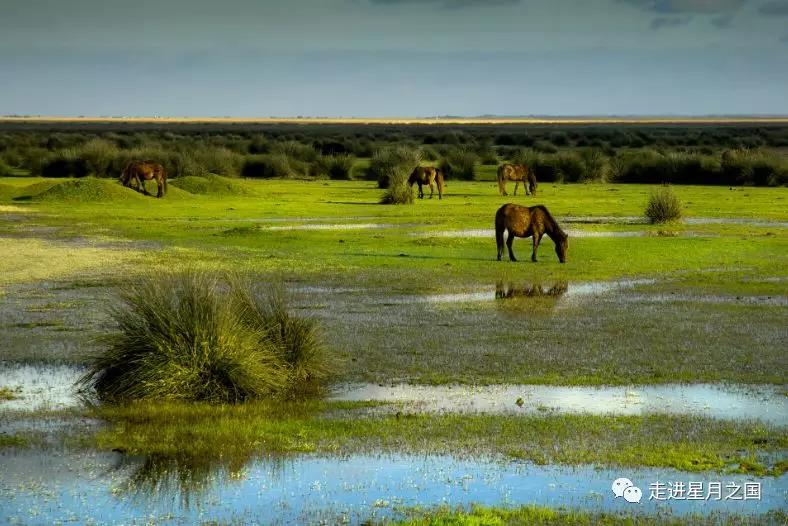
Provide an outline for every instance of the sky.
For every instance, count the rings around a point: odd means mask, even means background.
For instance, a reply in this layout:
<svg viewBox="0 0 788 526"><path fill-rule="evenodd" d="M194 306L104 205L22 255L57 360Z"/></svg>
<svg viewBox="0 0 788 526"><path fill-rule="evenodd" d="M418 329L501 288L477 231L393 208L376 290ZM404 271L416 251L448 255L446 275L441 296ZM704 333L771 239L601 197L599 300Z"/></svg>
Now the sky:
<svg viewBox="0 0 788 526"><path fill-rule="evenodd" d="M281 0L0 0L0 114L75 116L383 117L512 115L725 115L788 114L788 0Z"/></svg>

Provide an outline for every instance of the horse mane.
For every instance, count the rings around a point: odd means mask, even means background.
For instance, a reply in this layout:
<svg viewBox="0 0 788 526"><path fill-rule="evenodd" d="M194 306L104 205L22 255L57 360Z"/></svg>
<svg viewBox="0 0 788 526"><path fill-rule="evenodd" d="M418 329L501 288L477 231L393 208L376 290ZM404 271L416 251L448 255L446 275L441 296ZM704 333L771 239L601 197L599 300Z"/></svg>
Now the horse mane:
<svg viewBox="0 0 788 526"><path fill-rule="evenodd" d="M551 225L551 229L553 233L562 239L569 237L561 228L557 222L553 217L547 208L543 205L538 205L531 207L541 210L545 215L549 221ZM545 232L550 234L551 232Z"/></svg>

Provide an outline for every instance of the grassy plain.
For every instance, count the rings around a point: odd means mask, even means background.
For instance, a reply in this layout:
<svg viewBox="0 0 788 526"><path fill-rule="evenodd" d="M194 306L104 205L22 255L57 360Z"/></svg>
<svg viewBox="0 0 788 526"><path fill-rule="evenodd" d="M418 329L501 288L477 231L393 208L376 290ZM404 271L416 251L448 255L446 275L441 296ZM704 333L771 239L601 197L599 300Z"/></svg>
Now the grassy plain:
<svg viewBox="0 0 788 526"><path fill-rule="evenodd" d="M411 206L378 205L381 192L373 183L353 181L236 181L220 193L193 194L179 188L175 179L165 199L148 198L117 186L114 181L82 179L83 187L54 188L69 182L10 177L3 182L0 236L8 250L1 263L3 289L29 292L43 279L53 286L42 288L21 308L39 310L35 321L74 320L57 331L81 338L80 304L73 305L74 288L94 287L110 294L96 294L97 301L112 301L112 285L143 272L192 266L252 273L258 282L284 283L291 292L291 303L323 320L329 342L344 355L346 380L433 382L513 382L573 384L733 381L783 383L786 364L784 351L788 287L788 188L675 187L688 222L666 227L638 223L652 186L595 184L542 184L538 197L498 197L494 183L449 181L446 199L418 200ZM529 263L530 239L514 242L521 263L496 262L493 237L474 237L451 231L491 229L495 209L506 201L546 204L571 232L568 263L558 264L551 241L544 239L538 264ZM494 300L495 285L550 284L568 282L567 297L512 301ZM28 331L52 332L55 328L8 327L10 360L43 355L26 344ZM616 294L571 295L587 285L604 287L621 280L637 280ZM77 353L42 353L54 361L81 361ZM22 300L5 296L7 309ZM697 218L712 218L710 222L690 223ZM639 237L614 237L622 232ZM48 304L66 308L39 308Z"/></svg>

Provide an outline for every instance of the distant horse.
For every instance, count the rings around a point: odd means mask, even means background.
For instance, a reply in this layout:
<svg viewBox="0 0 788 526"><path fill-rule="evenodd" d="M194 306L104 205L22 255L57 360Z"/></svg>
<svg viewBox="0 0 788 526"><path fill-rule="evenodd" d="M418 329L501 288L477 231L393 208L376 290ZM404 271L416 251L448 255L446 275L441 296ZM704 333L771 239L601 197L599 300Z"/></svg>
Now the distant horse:
<svg viewBox="0 0 788 526"><path fill-rule="evenodd" d="M514 196L515 194L521 181L526 189L526 195L535 195L537 185L537 181L534 172L524 165L510 164L504 164L498 167L497 176L500 195L507 196L506 185L506 181L515 181L515 185ZM526 188L526 181L528 185Z"/></svg>
<svg viewBox="0 0 788 526"><path fill-rule="evenodd" d="M504 244L504 230L508 231L508 236L506 240L510 261L516 261L512 248L513 237L532 237L533 243L532 261L537 262L537 250L542 237L545 233L554 241L556 253L560 262L565 262L568 245L568 236L560 227L550 214L546 207L539 205L531 207L525 207L510 203L500 207L496 213L495 220L497 251L498 260L501 260Z"/></svg>
<svg viewBox="0 0 788 526"><path fill-rule="evenodd" d="M167 178L166 173L162 165L153 161L147 160L145 161L132 161L127 164L122 173L120 179L121 183L127 187L132 188L132 182L136 181L137 189L142 191L146 195L150 195L145 186L145 180L155 180L157 184L158 190L156 197L160 198L167 192Z"/></svg>
<svg viewBox="0 0 788 526"><path fill-rule="evenodd" d="M418 184L418 197L423 199L424 195L422 186L428 184L430 188L430 200L433 196L434 190L434 183L437 187L439 195L439 199L442 199L442 196L444 188L444 176L443 171L439 168L417 166L413 171L408 179L408 183L411 189L414 183Z"/></svg>

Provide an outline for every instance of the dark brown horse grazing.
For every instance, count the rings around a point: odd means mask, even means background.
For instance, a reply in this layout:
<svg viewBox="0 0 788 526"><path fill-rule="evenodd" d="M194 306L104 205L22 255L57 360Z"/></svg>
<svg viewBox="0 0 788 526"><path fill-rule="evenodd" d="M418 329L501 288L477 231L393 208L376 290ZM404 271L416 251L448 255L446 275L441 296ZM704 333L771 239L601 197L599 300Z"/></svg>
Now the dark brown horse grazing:
<svg viewBox="0 0 788 526"><path fill-rule="evenodd" d="M150 195L145 186L145 180L156 180L158 189L156 198L162 197L167 192L167 178L166 173L162 165L153 161L147 160L145 161L132 161L127 164L122 173L120 179L121 183L127 187L132 188L132 182L136 181L137 191L141 190L146 195Z"/></svg>
<svg viewBox="0 0 788 526"><path fill-rule="evenodd" d="M504 243L504 230L508 231L508 236L506 240L510 261L516 261L512 248L513 237L532 237L533 243L532 261L537 262L537 250L542 237L545 233L554 241L556 253L560 262L565 262L568 245L568 236L560 227L550 214L546 207L539 205L531 207L525 207L510 203L504 205L496 211L495 223L497 250L497 257L500 262L503 251Z"/></svg>
<svg viewBox="0 0 788 526"><path fill-rule="evenodd" d="M439 168L418 166L414 169L407 182L411 188L415 182L418 186L419 190L418 195L419 199L424 197L423 189L423 185L428 184L430 188L430 198L433 198L434 188L434 183L437 187L439 195L439 199L442 199L442 196L444 188L444 176L443 171Z"/></svg>
<svg viewBox="0 0 788 526"><path fill-rule="evenodd" d="M506 185L506 181L515 181L515 186L514 195L516 195L519 184L522 182L525 188L526 194L536 195L537 181L534 172L524 165L510 164L504 164L498 167L497 176L500 195L507 196ZM528 185L526 188L526 181Z"/></svg>

